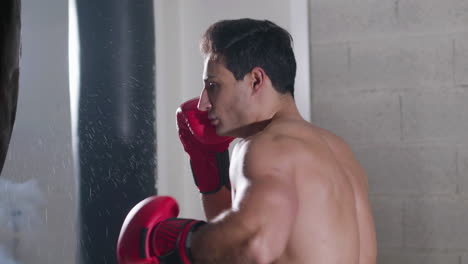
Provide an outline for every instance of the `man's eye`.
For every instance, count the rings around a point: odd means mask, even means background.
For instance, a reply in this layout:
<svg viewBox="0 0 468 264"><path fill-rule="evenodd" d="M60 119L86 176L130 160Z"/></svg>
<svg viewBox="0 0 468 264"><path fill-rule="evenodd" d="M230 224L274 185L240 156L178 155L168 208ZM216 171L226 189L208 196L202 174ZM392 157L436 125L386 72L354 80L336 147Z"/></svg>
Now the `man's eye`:
<svg viewBox="0 0 468 264"><path fill-rule="evenodd" d="M212 90L214 89L217 88L217 84L215 83L210 82L209 84L208 82L208 87L211 91Z"/></svg>

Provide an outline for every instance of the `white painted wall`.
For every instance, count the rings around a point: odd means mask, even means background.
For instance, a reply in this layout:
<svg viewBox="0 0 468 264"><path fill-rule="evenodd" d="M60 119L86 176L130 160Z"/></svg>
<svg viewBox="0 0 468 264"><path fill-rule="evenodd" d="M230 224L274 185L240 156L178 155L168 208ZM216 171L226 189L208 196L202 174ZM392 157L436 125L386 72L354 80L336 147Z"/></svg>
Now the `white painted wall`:
<svg viewBox="0 0 468 264"><path fill-rule="evenodd" d="M68 56L67 52L68 26L68 1L48 0L22 0L22 54L20 62L20 86L16 121L6 162L0 178L0 263L35 264L74 263L75 245L75 186L72 169L70 129L70 113L68 81Z"/></svg>
<svg viewBox="0 0 468 264"><path fill-rule="evenodd" d="M201 92L203 63L199 50L199 39L208 26L219 20L248 17L259 19L269 19L290 31L295 40L295 50L298 63L298 75L296 79L296 96L300 110L306 119L310 119L310 101L308 53L308 34L307 1L261 0L220 1L216 0L195 0L191 1L173 0L155 1L156 27L157 95L158 179L158 186L159 194L166 194L174 196L181 204L182 216L203 218L198 192L194 184L186 155L178 138L175 121L175 111L182 102L196 96Z"/></svg>

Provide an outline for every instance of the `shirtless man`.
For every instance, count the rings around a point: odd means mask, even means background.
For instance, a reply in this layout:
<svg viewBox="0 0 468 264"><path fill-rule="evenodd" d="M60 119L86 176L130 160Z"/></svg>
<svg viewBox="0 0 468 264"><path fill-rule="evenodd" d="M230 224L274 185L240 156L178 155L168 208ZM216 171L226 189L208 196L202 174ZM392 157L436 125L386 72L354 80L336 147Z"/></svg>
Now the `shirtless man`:
<svg viewBox="0 0 468 264"><path fill-rule="evenodd" d="M151 197L138 204L128 215L119 238L118 253L119 263L269 263L376 264L376 243L374 223L368 198L367 177L347 144L334 134L307 122L301 116L294 101L294 82L296 67L289 33L271 22L242 19L216 22L204 34L201 47L205 60L203 77L204 85L200 98L184 103L178 111L178 122L180 138L190 158L195 181L201 193L208 223L196 220L175 218L178 213L176 201L169 197ZM227 148L233 137L241 139L233 151L228 180L225 173Z"/></svg>

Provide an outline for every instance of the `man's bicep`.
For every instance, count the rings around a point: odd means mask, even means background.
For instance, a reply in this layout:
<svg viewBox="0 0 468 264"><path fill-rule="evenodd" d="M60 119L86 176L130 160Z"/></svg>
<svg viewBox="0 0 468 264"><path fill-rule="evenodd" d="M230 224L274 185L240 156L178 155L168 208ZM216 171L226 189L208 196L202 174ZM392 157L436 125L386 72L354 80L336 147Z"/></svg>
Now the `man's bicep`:
<svg viewBox="0 0 468 264"><path fill-rule="evenodd" d="M289 160L277 145L262 144L250 146L245 156L244 165L242 170L245 181L244 188L236 195L240 200L235 202L240 210L245 214L245 219L249 219L255 225L260 225L258 233L253 242L258 244L259 250L270 256L272 261L282 254L292 231L297 212L298 202L294 173L292 164Z"/></svg>
<svg viewBox="0 0 468 264"><path fill-rule="evenodd" d="M270 181L265 179L251 181L240 193L238 206L224 212L208 224L203 226L192 235L192 253L197 263L272 263L282 255L286 247L295 217L296 204L290 195L289 187L285 186L274 180Z"/></svg>
<svg viewBox="0 0 468 264"><path fill-rule="evenodd" d="M287 207L295 207L297 200L296 186L293 167L287 156L280 149L277 145L260 142L261 144L257 144L249 146L246 152L242 168L242 178L246 182L238 181L241 189L245 189L244 193L240 195L243 199L246 205L254 205L256 210L263 210L270 214L277 213L276 206Z"/></svg>
<svg viewBox="0 0 468 264"><path fill-rule="evenodd" d="M294 225L294 220L296 217L298 204L295 189L291 183L283 182L272 176L265 175L262 177L257 177L251 181L246 189L240 202L239 212L243 215L243 219L258 227L257 232L251 242L253 250L260 252L259 254L264 256L272 261L281 256L286 246Z"/></svg>
<svg viewBox="0 0 468 264"><path fill-rule="evenodd" d="M253 255L260 256L263 264L272 262L281 256L285 249L293 227L297 212L298 202L292 164L289 157L284 154L284 145L268 140L261 139L254 142L241 142L237 145L233 154L233 161L231 165L231 172L234 194L231 218L225 220L231 220L249 230L249 249L253 251Z"/></svg>

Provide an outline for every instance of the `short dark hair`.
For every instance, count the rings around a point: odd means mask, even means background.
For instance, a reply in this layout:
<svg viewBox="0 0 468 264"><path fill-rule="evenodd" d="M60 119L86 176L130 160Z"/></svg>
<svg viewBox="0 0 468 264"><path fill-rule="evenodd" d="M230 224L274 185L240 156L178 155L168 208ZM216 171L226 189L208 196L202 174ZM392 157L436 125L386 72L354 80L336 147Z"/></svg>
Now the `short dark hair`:
<svg viewBox="0 0 468 264"><path fill-rule="evenodd" d="M289 32L270 21L266 20L245 19L227 20L222 20L210 26L203 35L200 46L201 51L204 55L211 54L220 55L227 69L232 72L236 80L240 80L255 67L259 67L263 69L269 77L273 85L278 92L284 94L288 92L294 97L294 84L296 72L296 63L292 47L293 39Z"/></svg>

